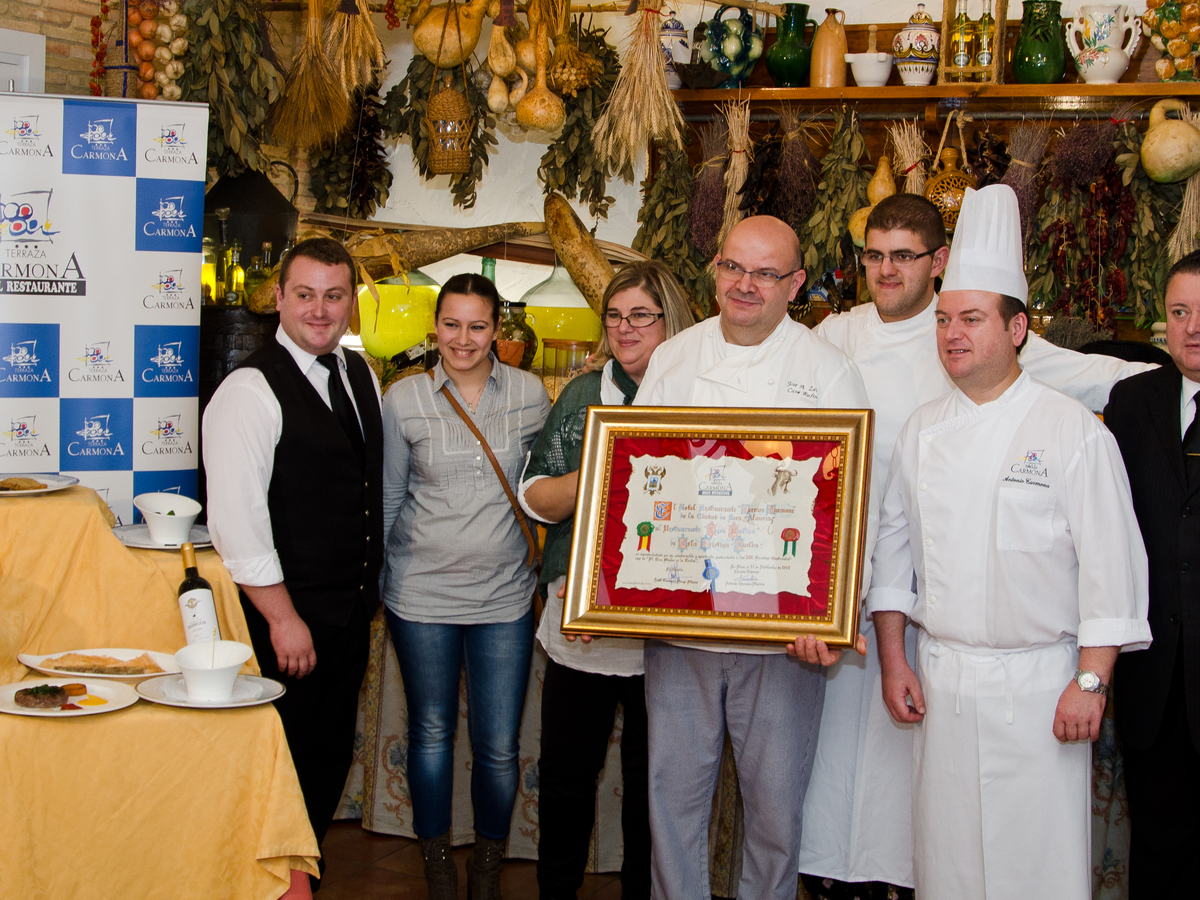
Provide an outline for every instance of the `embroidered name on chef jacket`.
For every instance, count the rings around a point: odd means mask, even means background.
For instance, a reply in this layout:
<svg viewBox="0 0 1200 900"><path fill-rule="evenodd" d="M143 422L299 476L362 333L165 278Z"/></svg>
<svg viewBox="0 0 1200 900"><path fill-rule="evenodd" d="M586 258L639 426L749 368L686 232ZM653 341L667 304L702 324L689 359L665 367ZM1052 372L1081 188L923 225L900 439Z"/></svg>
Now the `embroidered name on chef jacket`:
<svg viewBox="0 0 1200 900"><path fill-rule="evenodd" d="M809 385L791 381L788 381L786 385L786 392L790 394L799 394L812 401L817 401L818 395L816 387Z"/></svg>
<svg viewBox="0 0 1200 900"><path fill-rule="evenodd" d="M1044 462L1044 449L1031 449L1023 452L1018 459L1010 463L1003 478L1004 482L1023 484L1043 488L1049 488L1048 479L1048 465Z"/></svg>

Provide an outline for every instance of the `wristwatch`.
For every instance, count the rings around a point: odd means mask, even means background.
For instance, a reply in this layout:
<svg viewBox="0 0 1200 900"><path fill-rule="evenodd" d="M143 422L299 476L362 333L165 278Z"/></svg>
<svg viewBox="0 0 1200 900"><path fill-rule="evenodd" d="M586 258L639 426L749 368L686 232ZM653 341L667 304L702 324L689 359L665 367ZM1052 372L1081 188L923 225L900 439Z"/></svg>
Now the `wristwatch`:
<svg viewBox="0 0 1200 900"><path fill-rule="evenodd" d="M1108 685L1104 684L1097 673L1079 669L1075 674L1074 680L1082 691L1096 693L1106 697L1110 691Z"/></svg>

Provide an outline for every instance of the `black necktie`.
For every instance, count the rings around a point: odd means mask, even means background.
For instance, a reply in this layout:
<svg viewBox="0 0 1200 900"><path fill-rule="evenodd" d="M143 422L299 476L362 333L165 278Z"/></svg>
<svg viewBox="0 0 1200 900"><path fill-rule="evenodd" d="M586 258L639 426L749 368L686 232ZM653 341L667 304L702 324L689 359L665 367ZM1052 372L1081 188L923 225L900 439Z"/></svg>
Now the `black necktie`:
<svg viewBox="0 0 1200 900"><path fill-rule="evenodd" d="M365 445L360 425L353 406L342 380L336 354L330 353L316 357L318 361L329 371L328 387L331 409L354 448L360 464L364 463Z"/></svg>
<svg viewBox="0 0 1200 900"><path fill-rule="evenodd" d="M1184 435L1183 442L1183 448L1185 456L1185 471L1190 485L1200 482L1200 409L1196 414ZM1193 404L1200 394L1193 396Z"/></svg>

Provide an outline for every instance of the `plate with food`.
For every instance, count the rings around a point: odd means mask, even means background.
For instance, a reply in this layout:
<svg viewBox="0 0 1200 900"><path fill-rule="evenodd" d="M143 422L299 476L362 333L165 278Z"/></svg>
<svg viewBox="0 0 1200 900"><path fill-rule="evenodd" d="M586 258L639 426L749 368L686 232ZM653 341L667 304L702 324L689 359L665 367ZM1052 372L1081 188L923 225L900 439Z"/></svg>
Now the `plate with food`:
<svg viewBox="0 0 1200 900"><path fill-rule="evenodd" d="M126 708L137 702L138 696L130 685L109 681L105 682L83 679L58 678L41 681L29 680L0 687L0 713L50 718L95 715L111 712Z"/></svg>
<svg viewBox="0 0 1200 900"><path fill-rule="evenodd" d="M189 698L183 674L142 681L135 689L137 695L152 702L170 706L200 709L225 709L255 706L272 702L282 696L286 691L284 685L275 680L259 676L237 675L231 696L228 700L210 701L200 701Z"/></svg>
<svg viewBox="0 0 1200 900"><path fill-rule="evenodd" d="M156 676L179 673L180 669L172 654L134 649L120 648L98 648L39 655L24 653L18 654L18 661L37 672L53 676L82 675L101 680L134 683Z"/></svg>
<svg viewBox="0 0 1200 900"><path fill-rule="evenodd" d="M49 493L71 487L79 482L79 478L52 473L0 473L0 497L30 496Z"/></svg>
<svg viewBox="0 0 1200 900"><path fill-rule="evenodd" d="M181 545L177 544L164 544L153 541L150 537L148 526L144 523L140 524L115 526L112 531L125 546L138 549L178 550ZM192 525L189 540L197 550L212 546L211 538L206 527L202 525Z"/></svg>

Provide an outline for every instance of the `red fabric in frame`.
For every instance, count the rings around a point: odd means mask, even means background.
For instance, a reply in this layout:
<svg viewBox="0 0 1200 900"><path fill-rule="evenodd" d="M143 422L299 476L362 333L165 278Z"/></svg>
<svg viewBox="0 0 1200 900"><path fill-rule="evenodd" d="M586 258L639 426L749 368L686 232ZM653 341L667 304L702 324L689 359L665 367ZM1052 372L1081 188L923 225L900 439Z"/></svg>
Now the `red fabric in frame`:
<svg viewBox="0 0 1200 900"><path fill-rule="evenodd" d="M654 589L646 591L615 587L615 579L623 558L620 548L626 533L623 517L629 500L627 487L632 471L631 458L636 456L675 457L682 459L731 457L741 459L753 458L740 440L690 440L678 438L618 437L614 439L613 456L596 602L597 606L713 610L713 599L708 591ZM834 469L826 480L819 467L813 479L818 489L814 512L816 524L812 543L807 595L785 592L778 595L779 615L826 616L828 611L833 536L840 469ZM792 458L797 460L825 457L841 445L837 440L792 441ZM733 592L717 591L722 596L734 599L743 596ZM769 458L782 459L777 453Z"/></svg>

